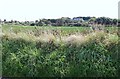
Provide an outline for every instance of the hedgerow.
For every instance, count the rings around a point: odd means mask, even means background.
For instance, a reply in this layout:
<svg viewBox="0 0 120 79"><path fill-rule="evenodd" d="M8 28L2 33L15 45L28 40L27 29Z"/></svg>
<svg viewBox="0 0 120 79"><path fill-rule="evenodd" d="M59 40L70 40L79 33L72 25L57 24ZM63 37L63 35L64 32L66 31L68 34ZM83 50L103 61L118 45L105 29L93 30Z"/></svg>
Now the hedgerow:
<svg viewBox="0 0 120 79"><path fill-rule="evenodd" d="M16 35L16 37L12 37L8 35L4 35L2 38L2 61L3 73L3 77L113 77L118 76L118 64L119 66L118 59L118 51L117 51L119 43L118 42L118 37L119 36L115 35L112 37L117 39L111 39L111 37L109 37L109 34L100 32L101 33L96 32L98 33L92 33L85 36L83 38L87 39L81 42L81 41L80 37L77 41L68 42L64 41L67 37L63 38L58 42L56 42L56 39L51 39L47 41L39 40L32 40L30 41L20 37ZM79 36L77 38L77 36L73 39L77 39Z"/></svg>

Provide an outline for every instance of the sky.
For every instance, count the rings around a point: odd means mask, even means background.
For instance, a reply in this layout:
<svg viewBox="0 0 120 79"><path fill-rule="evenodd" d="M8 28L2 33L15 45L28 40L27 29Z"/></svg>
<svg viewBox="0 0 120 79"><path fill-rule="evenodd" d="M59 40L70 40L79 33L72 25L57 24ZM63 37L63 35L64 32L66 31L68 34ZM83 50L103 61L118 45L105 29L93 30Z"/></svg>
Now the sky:
<svg viewBox="0 0 120 79"><path fill-rule="evenodd" d="M103 17L118 18L118 4L119 0L0 0L0 19L5 20L3 19L10 20L16 20L23 21L27 20L32 21L44 18L49 19L54 18L54 19L62 17L69 17L71 18L81 16L88 16Z"/></svg>

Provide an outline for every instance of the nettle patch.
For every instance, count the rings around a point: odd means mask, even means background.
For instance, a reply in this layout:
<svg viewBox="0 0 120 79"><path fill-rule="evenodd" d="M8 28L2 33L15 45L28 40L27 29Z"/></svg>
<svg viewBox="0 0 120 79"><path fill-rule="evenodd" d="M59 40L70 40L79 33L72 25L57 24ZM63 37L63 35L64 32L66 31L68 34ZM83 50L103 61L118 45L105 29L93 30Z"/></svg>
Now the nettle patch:
<svg viewBox="0 0 120 79"><path fill-rule="evenodd" d="M118 53L117 48L119 44L118 40L118 36L115 34L110 34L102 32L95 32L83 36L81 35L75 35L56 37L54 35L48 34L49 35L36 36L29 34L25 34L24 32L24 36L19 36L23 34L18 33L13 35L15 36L13 38L12 35L14 34L7 34L3 35L2 40L2 54L3 58L2 61L3 73L3 77L52 77L113 77L118 76L117 71L118 73L118 68L119 62L118 64L117 59Z"/></svg>

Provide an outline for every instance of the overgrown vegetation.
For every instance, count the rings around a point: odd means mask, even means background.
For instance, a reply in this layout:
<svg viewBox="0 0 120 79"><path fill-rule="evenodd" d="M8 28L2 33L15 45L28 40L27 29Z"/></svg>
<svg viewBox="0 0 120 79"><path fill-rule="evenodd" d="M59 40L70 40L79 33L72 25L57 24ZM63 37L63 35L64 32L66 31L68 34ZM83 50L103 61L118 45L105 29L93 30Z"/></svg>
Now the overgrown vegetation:
<svg viewBox="0 0 120 79"><path fill-rule="evenodd" d="M4 33L2 37L2 57L3 77L115 77L119 75L118 72L120 63L118 61L119 56L118 55L119 52L116 50L118 50L119 42L118 40L119 38L116 32L107 33L103 31L99 31L86 33L86 31L84 35L84 31L73 32L70 34L64 35L64 32L66 32L66 30L57 30L57 32L52 30L42 30L34 31L29 30L29 32L21 30L18 29L17 31L12 29L12 31L8 31L8 32L3 29Z"/></svg>

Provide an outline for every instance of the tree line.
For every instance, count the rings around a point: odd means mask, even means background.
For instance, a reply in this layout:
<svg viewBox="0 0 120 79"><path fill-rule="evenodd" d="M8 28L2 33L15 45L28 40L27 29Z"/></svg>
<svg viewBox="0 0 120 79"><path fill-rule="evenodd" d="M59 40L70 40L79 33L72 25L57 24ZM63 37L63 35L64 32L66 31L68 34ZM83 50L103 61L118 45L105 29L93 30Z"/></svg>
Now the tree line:
<svg viewBox="0 0 120 79"><path fill-rule="evenodd" d="M7 24L23 25L26 26L79 26L77 27L82 26L89 26L89 24L99 24L107 26L114 26L112 25L117 26L119 20L117 19L113 19L106 17L97 17L99 18L93 17L76 17L72 18L66 17L60 17L62 18L54 19L41 19L33 21L26 21L22 22L14 20L8 21L6 19L2 20L4 21L0 20L0 23Z"/></svg>

